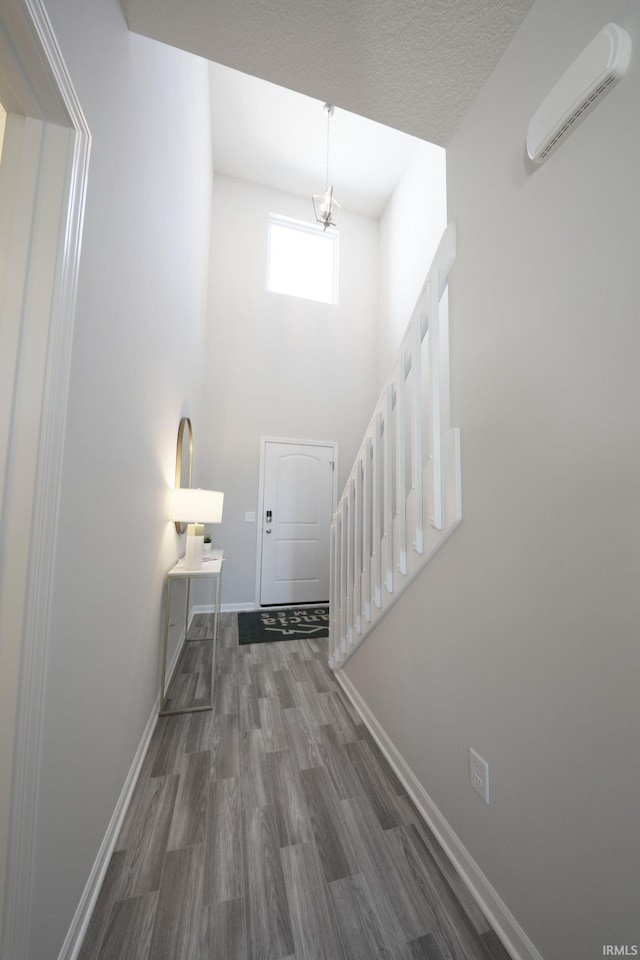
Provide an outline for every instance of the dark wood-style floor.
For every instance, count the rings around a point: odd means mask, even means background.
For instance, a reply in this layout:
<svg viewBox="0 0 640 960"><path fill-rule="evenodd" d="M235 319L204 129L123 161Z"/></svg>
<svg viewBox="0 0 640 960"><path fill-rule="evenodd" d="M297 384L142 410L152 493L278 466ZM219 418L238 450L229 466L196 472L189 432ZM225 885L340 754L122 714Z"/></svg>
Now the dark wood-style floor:
<svg viewBox="0 0 640 960"><path fill-rule="evenodd" d="M303 640L238 647L236 614L221 615L214 711L160 718L147 755L78 960L373 960L509 960L506 952L458 878L326 666L326 641ZM207 660L212 645L192 640L183 659L175 697L207 697ZM203 616L198 629L209 629Z"/></svg>

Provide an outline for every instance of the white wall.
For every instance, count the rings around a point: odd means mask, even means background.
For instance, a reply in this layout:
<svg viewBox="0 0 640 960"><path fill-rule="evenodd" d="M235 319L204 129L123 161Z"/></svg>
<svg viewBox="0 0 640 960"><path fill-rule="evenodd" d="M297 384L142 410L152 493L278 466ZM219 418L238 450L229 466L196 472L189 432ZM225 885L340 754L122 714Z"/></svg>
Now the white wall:
<svg viewBox="0 0 640 960"><path fill-rule="evenodd" d="M379 282L379 351L378 370L379 386L383 385L395 359L396 353L410 319L447 221L446 200L446 154L444 149L433 144L419 142L380 219L379 232L380 259Z"/></svg>
<svg viewBox="0 0 640 960"><path fill-rule="evenodd" d="M176 435L181 414L197 415L203 351L211 182L207 69L198 59L129 33L116 0L88 5L81 0L48 0L47 8L93 137L73 356L45 700L34 873L31 960L50 960L58 955L159 690L161 600L164 575L180 553L180 542L166 518L166 492L173 483Z"/></svg>
<svg viewBox="0 0 640 960"><path fill-rule="evenodd" d="M448 821L546 960L585 960L603 955L603 944L640 945L638 902L640 770L638 743L638 678L640 674L640 459L638 358L640 354L637 211L640 207L640 140L636 116L640 92L640 8L629 0L538 0L447 150L449 215L458 227L458 255L451 282L452 419L462 436L463 522L457 531L348 665L345 670ZM535 169L524 157L527 123L556 78L609 19L629 29L635 48L629 73L544 166ZM470 744L490 763L491 805L485 806L468 785L468 751Z"/></svg>
<svg viewBox="0 0 640 960"><path fill-rule="evenodd" d="M357 452L376 399L378 222L342 209L340 224L340 304L333 306L266 292L267 216L271 212L309 221L312 201L225 176L217 176L214 184L205 397L207 432L199 429L195 437L196 451L205 451L204 469L208 484L225 492L223 525L214 532L214 540L226 548L222 603L254 602L257 524L244 523L245 511L258 509L260 435L340 442L340 491Z"/></svg>

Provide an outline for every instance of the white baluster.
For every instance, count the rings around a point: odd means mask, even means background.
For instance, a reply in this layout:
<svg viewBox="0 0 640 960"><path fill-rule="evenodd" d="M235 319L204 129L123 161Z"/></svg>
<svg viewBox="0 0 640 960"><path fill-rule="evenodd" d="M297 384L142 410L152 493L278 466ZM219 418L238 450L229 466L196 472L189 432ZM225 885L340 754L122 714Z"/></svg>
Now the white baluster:
<svg viewBox="0 0 640 960"><path fill-rule="evenodd" d="M348 526L348 515L347 498L343 496L340 506L341 561L340 580L340 627L341 649L344 654L347 649L347 637L348 633L347 624L347 548Z"/></svg>
<svg viewBox="0 0 640 960"><path fill-rule="evenodd" d="M396 392L395 415L396 449L396 506L398 518L398 568L401 574L406 575L407 571L407 530L406 455L406 392L407 358L406 352L402 350Z"/></svg>
<svg viewBox="0 0 640 960"><path fill-rule="evenodd" d="M342 548L342 530L341 505L339 505L335 518L336 565L335 570L334 586L336 599L335 604L335 624L334 631L335 635L334 658L339 662L343 659L342 646L342 597L341 590L343 559Z"/></svg>
<svg viewBox="0 0 640 960"><path fill-rule="evenodd" d="M348 646L352 646L354 639L354 548L355 531L354 516L355 482L353 478L348 481L347 514L347 561L346 565L347 597L347 608L346 612L347 624L347 640Z"/></svg>
<svg viewBox="0 0 640 960"><path fill-rule="evenodd" d="M382 517L382 484L383 480L382 459L382 418L379 412L375 415L375 425L373 443L373 529L372 558L373 580L373 596L375 605L379 610L382 606L381 585L381 575L382 531L381 527Z"/></svg>
<svg viewBox="0 0 640 960"><path fill-rule="evenodd" d="M423 391L421 350L422 346L422 321L419 315L414 321L414 331L411 360L414 388L412 394L413 405L412 416L413 435L412 452L412 484L414 497L415 537L413 546L417 553L422 554L424 550L424 509L423 476L422 411L422 395Z"/></svg>
<svg viewBox="0 0 640 960"><path fill-rule="evenodd" d="M435 275L429 280L427 292L429 327L429 390L432 496L432 515L429 522L438 530L442 529L442 503L441 410L441 376L440 365L441 361L439 309L439 274L435 270Z"/></svg>
<svg viewBox="0 0 640 960"><path fill-rule="evenodd" d="M372 569L371 565L372 543L373 466L373 450L371 437L367 435L365 443L365 450L363 484L363 574L363 612L367 623L372 621Z"/></svg>
<svg viewBox="0 0 640 960"><path fill-rule="evenodd" d="M337 556L336 555L336 520L334 515L330 527L330 566L329 589L329 662L331 667L334 667L336 663L334 656L336 645L336 592L335 585Z"/></svg>
<svg viewBox="0 0 640 960"><path fill-rule="evenodd" d="M385 538L384 577L385 586L388 593L393 593L393 486L395 465L394 448L394 425L393 404L394 392L393 383L388 383L386 391L386 401L383 456L384 462L384 520Z"/></svg>
<svg viewBox="0 0 640 960"><path fill-rule="evenodd" d="M354 515L354 579L353 602L355 632L359 636L362 632L362 578L363 556L363 518L362 514L363 506L363 475L362 459L357 459L355 466Z"/></svg>

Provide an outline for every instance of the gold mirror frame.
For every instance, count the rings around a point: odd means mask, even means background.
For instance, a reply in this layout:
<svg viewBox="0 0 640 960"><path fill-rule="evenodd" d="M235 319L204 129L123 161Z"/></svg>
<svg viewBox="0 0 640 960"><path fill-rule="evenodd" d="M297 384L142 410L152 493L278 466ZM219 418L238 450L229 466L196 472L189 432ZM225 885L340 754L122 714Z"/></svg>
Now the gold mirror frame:
<svg viewBox="0 0 640 960"><path fill-rule="evenodd" d="M175 489L183 487L182 467L184 451L184 439L185 429L188 429L188 474L186 487L191 488L192 476L193 450L193 436L191 420L187 417L183 417L180 421L177 438L175 481ZM177 533L181 534L186 531L187 524L175 520L175 525Z"/></svg>

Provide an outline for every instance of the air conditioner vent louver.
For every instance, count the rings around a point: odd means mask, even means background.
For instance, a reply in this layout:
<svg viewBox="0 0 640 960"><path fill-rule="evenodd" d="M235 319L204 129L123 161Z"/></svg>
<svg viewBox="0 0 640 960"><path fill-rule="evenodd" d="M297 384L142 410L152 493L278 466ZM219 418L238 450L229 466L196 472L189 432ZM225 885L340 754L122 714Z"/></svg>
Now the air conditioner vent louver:
<svg viewBox="0 0 640 960"><path fill-rule="evenodd" d="M614 81L610 76L598 89L566 122L545 148L538 159L540 162L544 161L554 148L569 130L569 129L585 112L590 106L594 105L596 101Z"/></svg>
<svg viewBox="0 0 640 960"><path fill-rule="evenodd" d="M628 33L610 22L583 51L551 90L530 122L527 135L527 148L530 158L540 163L547 159L559 145L579 124L625 74L629 64L631 51L631 40Z"/></svg>

